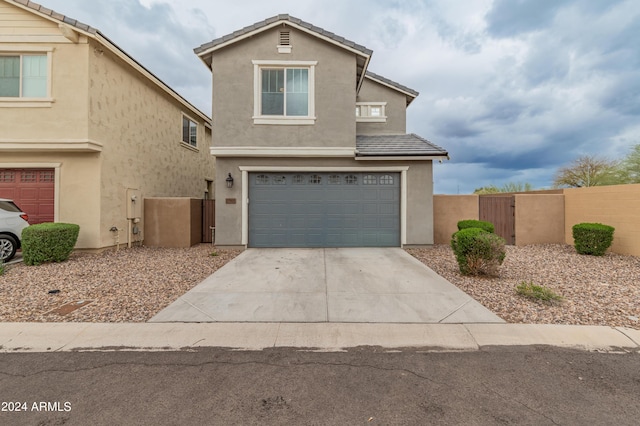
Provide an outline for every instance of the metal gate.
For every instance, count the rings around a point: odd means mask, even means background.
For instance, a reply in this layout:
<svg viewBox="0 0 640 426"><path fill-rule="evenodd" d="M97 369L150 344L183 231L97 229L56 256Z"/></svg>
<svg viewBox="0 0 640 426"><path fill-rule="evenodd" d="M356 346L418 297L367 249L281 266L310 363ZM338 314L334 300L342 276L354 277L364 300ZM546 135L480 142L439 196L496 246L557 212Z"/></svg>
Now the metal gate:
<svg viewBox="0 0 640 426"><path fill-rule="evenodd" d="M213 243L212 234L213 234L212 229L215 225L215 199L203 199L202 202L202 243Z"/></svg>
<svg viewBox="0 0 640 426"><path fill-rule="evenodd" d="M486 221L493 223L495 227L495 233L505 239L507 245L515 245L515 196L489 196L483 195L479 197L479 220Z"/></svg>

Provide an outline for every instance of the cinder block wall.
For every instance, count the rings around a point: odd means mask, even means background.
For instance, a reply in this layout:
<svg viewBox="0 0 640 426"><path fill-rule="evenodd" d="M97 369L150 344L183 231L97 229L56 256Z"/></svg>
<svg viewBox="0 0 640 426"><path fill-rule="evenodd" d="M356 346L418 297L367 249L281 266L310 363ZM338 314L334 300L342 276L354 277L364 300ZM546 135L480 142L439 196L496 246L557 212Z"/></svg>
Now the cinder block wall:
<svg viewBox="0 0 640 426"><path fill-rule="evenodd" d="M468 219L473 219L477 220L479 217L479 206L478 195L473 194L471 195L434 195L433 199L434 211L434 244L449 244L451 239L451 235L457 231L457 221Z"/></svg>
<svg viewBox="0 0 640 426"><path fill-rule="evenodd" d="M200 243L202 228L202 219L201 200L189 198L144 198L144 245L154 247L173 247L177 248L188 247Z"/></svg>
<svg viewBox="0 0 640 426"><path fill-rule="evenodd" d="M614 239L611 250L616 253L640 256L640 184L603 186L584 188L564 189L565 205L565 240L567 244L573 244L572 226L578 223L587 222L601 223L615 227Z"/></svg>

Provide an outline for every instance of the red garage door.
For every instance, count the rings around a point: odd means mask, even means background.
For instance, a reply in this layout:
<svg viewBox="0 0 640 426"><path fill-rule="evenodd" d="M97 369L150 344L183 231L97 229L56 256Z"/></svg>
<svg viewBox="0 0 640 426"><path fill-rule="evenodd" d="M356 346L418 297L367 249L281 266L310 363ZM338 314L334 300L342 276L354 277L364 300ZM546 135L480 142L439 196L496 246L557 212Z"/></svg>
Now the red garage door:
<svg viewBox="0 0 640 426"><path fill-rule="evenodd" d="M12 199L29 217L29 223L34 224L54 221L54 188L55 174L54 169L0 169L0 198L5 198Z"/></svg>

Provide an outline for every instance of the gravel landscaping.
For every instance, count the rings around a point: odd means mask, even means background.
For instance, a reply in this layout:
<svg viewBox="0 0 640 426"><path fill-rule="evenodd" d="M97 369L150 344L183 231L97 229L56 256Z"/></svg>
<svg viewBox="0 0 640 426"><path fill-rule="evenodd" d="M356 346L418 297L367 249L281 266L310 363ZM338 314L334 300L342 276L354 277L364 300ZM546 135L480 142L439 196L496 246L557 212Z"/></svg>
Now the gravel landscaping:
<svg viewBox="0 0 640 426"><path fill-rule="evenodd" d="M21 264L9 265L0 279L0 322L145 322L241 252L215 249L216 256L211 255L214 250L208 243L185 249L132 248L95 254L74 253L67 262L28 267ZM438 245L430 248L406 250L411 254L508 322L521 323L580 324L622 326L640 329L640 258L607 253L604 257L579 256L572 247L563 245L541 245L522 247L507 246L507 258L501 268L499 278L461 277L450 246ZM517 294L514 288L523 281L546 286L565 298L560 305L548 305L527 299ZM71 312L53 312L66 305ZM91 302L77 309L72 309L87 301Z"/></svg>
<svg viewBox="0 0 640 426"><path fill-rule="evenodd" d="M461 276L450 246L438 245L431 248L406 250L411 254L509 323L521 323L593 325L623 326L640 329L640 258L607 253L602 257L579 255L571 245L535 245L522 247L506 246L507 256L500 270L500 277L496 278ZM550 305L527 299L517 294L515 288L523 281L545 286L565 298L559 305Z"/></svg>
<svg viewBox="0 0 640 426"><path fill-rule="evenodd" d="M185 249L172 249L143 247L104 252L100 254L74 253L68 261L37 266L26 266L21 263L7 266L4 275L0 276L0 322L145 322L157 313L240 253L239 251L221 250L216 249L217 256L210 256L214 250L210 244L203 244ZM88 304L65 315L50 312L67 304L90 300ZM48 294L53 290L59 293Z"/></svg>

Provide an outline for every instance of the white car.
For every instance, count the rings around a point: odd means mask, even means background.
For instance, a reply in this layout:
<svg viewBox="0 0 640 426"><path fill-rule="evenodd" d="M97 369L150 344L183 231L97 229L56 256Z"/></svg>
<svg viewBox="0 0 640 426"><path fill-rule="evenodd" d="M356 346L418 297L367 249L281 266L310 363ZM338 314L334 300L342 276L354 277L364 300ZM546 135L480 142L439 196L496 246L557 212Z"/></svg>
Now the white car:
<svg viewBox="0 0 640 426"><path fill-rule="evenodd" d="M22 230L28 226L28 215L22 211L12 200L0 198L0 262L4 262L8 261L14 257L16 252L21 247L21 238Z"/></svg>

